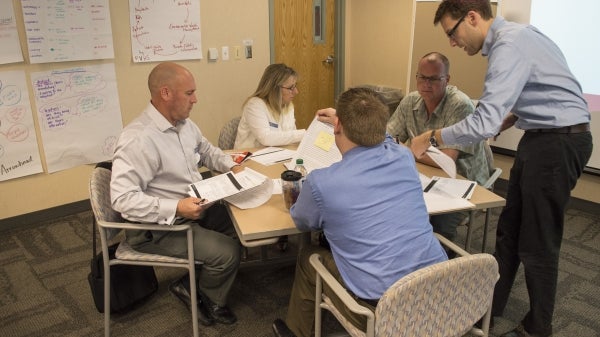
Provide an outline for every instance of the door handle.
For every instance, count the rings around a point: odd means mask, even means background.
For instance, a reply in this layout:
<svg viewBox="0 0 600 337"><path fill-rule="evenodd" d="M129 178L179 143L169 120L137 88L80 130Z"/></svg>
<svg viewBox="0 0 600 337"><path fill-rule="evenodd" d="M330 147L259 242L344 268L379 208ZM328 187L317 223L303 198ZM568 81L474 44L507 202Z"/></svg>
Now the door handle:
<svg viewBox="0 0 600 337"><path fill-rule="evenodd" d="M321 62L325 64L330 64L334 63L335 59L333 55L328 55L330 56L326 56L328 57Z"/></svg>

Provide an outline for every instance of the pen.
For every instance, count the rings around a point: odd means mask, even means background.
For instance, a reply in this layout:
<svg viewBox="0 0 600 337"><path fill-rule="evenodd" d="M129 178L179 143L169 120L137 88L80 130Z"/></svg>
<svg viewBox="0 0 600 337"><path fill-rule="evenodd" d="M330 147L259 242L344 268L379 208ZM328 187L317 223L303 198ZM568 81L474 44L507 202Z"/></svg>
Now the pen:
<svg viewBox="0 0 600 337"><path fill-rule="evenodd" d="M280 149L272 151L269 152L256 154L252 155L253 157L269 154L277 152L283 151L283 149Z"/></svg>
<svg viewBox="0 0 600 337"><path fill-rule="evenodd" d="M192 184L190 185L195 195L199 198L201 198L201 197L197 189L194 184Z"/></svg>

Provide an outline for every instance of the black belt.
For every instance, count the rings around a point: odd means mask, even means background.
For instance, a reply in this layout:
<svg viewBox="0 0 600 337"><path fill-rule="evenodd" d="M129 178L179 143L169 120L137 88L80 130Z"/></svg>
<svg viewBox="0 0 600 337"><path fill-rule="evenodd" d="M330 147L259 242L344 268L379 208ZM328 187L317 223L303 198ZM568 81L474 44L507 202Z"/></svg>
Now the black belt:
<svg viewBox="0 0 600 337"><path fill-rule="evenodd" d="M582 133L590 131L590 127L589 123L584 123L580 124L568 126L556 128L534 129L526 130L526 132L543 133L552 133L569 134Z"/></svg>

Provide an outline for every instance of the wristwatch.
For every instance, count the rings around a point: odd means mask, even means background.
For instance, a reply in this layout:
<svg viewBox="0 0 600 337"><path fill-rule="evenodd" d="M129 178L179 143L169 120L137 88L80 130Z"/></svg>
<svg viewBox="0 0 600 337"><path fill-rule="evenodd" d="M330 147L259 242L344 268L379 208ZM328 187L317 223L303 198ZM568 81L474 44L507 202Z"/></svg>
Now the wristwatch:
<svg viewBox="0 0 600 337"><path fill-rule="evenodd" d="M433 131L432 129L429 140L430 145L434 147L438 147L438 144L435 137L435 128Z"/></svg>

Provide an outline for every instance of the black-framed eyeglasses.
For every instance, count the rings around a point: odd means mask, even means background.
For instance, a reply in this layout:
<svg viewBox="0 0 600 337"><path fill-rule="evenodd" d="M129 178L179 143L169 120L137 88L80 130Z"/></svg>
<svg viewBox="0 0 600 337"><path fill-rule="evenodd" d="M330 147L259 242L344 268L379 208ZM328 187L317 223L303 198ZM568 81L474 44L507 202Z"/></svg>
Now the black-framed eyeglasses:
<svg viewBox="0 0 600 337"><path fill-rule="evenodd" d="M296 88L296 84L293 85L289 87L281 86L282 89L286 89L290 91L294 91L297 87Z"/></svg>
<svg viewBox="0 0 600 337"><path fill-rule="evenodd" d="M454 38L454 35L459 25L463 22L467 15L466 13L465 15L461 17L458 21L453 27L453 28L446 33L449 39L450 38Z"/></svg>
<svg viewBox="0 0 600 337"><path fill-rule="evenodd" d="M445 79L447 77L443 76L438 77L432 76L433 77L424 76L420 74L417 74L416 76L417 82L422 83L428 82L428 83L432 84L436 84Z"/></svg>

